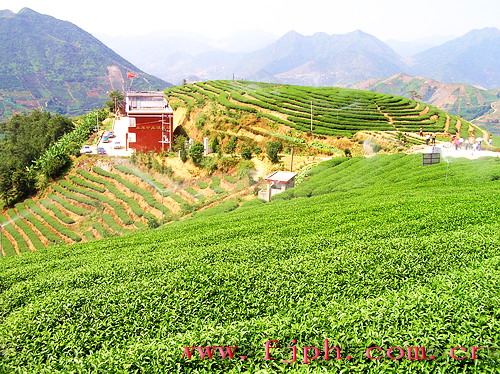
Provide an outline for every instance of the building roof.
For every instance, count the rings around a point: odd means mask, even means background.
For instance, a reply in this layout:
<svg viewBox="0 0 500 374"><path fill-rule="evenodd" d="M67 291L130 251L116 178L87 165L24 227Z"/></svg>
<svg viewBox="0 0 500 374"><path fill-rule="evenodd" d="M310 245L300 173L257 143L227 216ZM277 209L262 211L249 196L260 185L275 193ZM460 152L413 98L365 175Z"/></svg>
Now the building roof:
<svg viewBox="0 0 500 374"><path fill-rule="evenodd" d="M126 110L127 114L145 114L149 113L162 114L169 114L173 113L173 111L165 97L163 92L159 91L141 91L137 92L126 92Z"/></svg>
<svg viewBox="0 0 500 374"><path fill-rule="evenodd" d="M284 183L288 183L290 180L294 179L297 174L297 173L294 172L278 171L269 175L264 179L267 181Z"/></svg>

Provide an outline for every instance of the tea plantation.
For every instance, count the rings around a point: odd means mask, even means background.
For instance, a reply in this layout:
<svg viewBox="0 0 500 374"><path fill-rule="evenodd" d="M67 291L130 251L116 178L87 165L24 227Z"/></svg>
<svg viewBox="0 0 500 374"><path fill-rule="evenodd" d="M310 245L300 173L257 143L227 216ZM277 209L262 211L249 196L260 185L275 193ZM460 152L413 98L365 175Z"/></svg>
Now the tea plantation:
<svg viewBox="0 0 500 374"><path fill-rule="evenodd" d="M93 242L47 248L30 253L0 259L0 372L27 373L398 373L497 373L500 366L500 220L500 163L499 159L462 160L422 167L420 156L397 155L368 158L333 159L310 170L300 185L265 204L255 200L233 210L206 210L204 214L157 229ZM238 347L234 359L222 359L216 348L211 359L201 359L195 349L191 358L183 357L184 347ZM426 359L398 359L400 351L394 347L426 347ZM304 359L302 347L318 347L317 359ZM341 347L341 360L333 349L328 360L324 359L324 339L330 347ZM267 340L277 340L270 345L270 359L264 359ZM471 347L484 347L476 352L477 359L471 359ZM292 345L297 347L297 361L293 362ZM372 360L365 353L369 347L379 347L371 351ZM313 348L306 350L309 358L316 356Z"/></svg>
<svg viewBox="0 0 500 374"><path fill-rule="evenodd" d="M397 131L418 133L421 127L425 132L437 132L460 133L466 138L470 132L480 131L464 120L423 103L397 96L366 91L331 87L308 87L240 81L209 81L171 88L165 91L170 102L176 106L187 107L189 112L195 107L202 107L210 103L216 103L228 113L252 113L273 123L290 127L300 131L311 131L316 134L331 136L352 136L359 131Z"/></svg>

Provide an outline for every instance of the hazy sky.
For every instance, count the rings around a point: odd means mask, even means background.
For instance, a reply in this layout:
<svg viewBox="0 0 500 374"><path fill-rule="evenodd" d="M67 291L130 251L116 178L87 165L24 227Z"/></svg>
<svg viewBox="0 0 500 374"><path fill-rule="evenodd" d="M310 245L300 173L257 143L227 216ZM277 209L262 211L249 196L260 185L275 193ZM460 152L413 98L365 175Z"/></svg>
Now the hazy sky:
<svg viewBox="0 0 500 374"><path fill-rule="evenodd" d="M254 0L250 1L228 0L149 0L134 1L86 0L80 1L62 0L0 0L0 9L10 9L16 13L24 7L71 22L93 34L122 35L144 34L163 30L202 33L211 37L220 38L242 30L262 29L280 36L293 29L308 36L316 32L325 32L329 34L340 34L360 29L381 39L413 40L434 35L448 35L461 36L472 29L488 27L500 27L500 0L422 0L413 2L401 0L324 0Z"/></svg>

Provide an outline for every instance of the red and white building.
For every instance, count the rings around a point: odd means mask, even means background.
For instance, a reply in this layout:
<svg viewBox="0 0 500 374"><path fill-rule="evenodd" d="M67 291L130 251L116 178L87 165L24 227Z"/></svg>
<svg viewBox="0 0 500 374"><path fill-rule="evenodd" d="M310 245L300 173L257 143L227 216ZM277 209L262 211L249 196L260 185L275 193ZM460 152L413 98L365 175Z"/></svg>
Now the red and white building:
<svg viewBox="0 0 500 374"><path fill-rule="evenodd" d="M153 151L157 153L170 150L173 139L173 111L164 95L162 91L144 91L142 92L127 92L125 99L125 111L129 121L126 137L126 143L129 148L139 152L144 152Z"/></svg>
<svg viewBox="0 0 500 374"><path fill-rule="evenodd" d="M267 182L267 186L266 190L260 190L258 194L259 198L261 198L269 202L272 196L283 192L290 188L294 187L295 183L295 178L298 174L294 172L277 171L264 178Z"/></svg>

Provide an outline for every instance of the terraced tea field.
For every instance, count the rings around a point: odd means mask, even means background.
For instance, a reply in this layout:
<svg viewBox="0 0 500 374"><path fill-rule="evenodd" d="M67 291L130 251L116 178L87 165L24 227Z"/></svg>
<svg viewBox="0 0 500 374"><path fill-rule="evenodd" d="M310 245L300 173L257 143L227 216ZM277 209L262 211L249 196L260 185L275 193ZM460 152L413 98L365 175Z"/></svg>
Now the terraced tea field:
<svg viewBox="0 0 500 374"><path fill-rule="evenodd" d="M195 182L181 187L172 182L167 185L155 180L152 176L131 166L109 162L100 167L94 166L77 167L64 178L50 187L43 197L29 199L0 214L0 245L2 256L9 256L61 244L69 244L125 234L140 229L156 226L197 210L217 199L224 198L239 188L238 181L225 182L224 188L218 185L216 190L199 188Z"/></svg>
<svg viewBox="0 0 500 374"><path fill-rule="evenodd" d="M307 87L233 81L211 81L171 88L165 92L172 103L189 108L200 107L215 102L226 111L252 113L269 120L273 123L284 125L300 131L332 136L351 136L360 131L370 131L419 132L421 127L425 132L460 133L467 137L469 129L469 123L429 105L401 97L366 91L336 88ZM471 127L470 132L480 131Z"/></svg>
<svg viewBox="0 0 500 374"><path fill-rule="evenodd" d="M267 204L255 199L241 205L228 201L185 220L131 235L41 250L24 255L0 258L0 372L58 373L79 372L216 373L427 373L431 374L494 373L498 371L500 256L499 216L500 162L496 159L462 160L422 167L420 155L399 155L332 159L309 170L302 183ZM127 196L133 192L105 173L111 173L124 177L124 171L113 169L105 171L93 170L73 174L80 184L69 179L52 194L74 206L72 217L108 202L92 199L98 188L106 188L105 197L111 197L110 182ZM238 347L234 358L222 359L216 348L213 359L201 359L197 351L188 359L185 347ZM136 224L127 225L118 214L104 213L97 223L110 232L115 223L122 229ZM426 347L426 358L407 359L406 347ZM202 193L224 183L222 178L191 189ZM329 359L324 359L324 342L327 338L329 346L341 348L340 360L332 349ZM37 200L38 213L30 214L41 221L42 214L56 215ZM390 358L391 347L400 347L406 354L399 359ZM267 360L264 348L270 339L273 347ZM475 360L471 358L471 347L481 347ZM130 220L141 212L124 209ZM57 240L71 240L60 233L54 233ZM372 360L365 354L369 347L379 347L372 351ZM145 198L138 201L140 209L147 207ZM57 198L50 203L64 211ZM466 347L455 352L457 359L450 354L455 347ZM295 363L292 356L294 346L298 348ZM392 348L394 358L400 351ZM23 203L31 211L37 208ZM121 205L119 196L112 200Z"/></svg>

